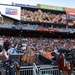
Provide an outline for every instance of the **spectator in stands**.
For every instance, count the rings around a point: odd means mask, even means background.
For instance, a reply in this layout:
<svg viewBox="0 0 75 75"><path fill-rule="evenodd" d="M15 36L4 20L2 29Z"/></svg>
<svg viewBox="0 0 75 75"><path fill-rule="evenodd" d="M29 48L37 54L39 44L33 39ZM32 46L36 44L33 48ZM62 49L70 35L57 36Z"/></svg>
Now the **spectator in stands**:
<svg viewBox="0 0 75 75"><path fill-rule="evenodd" d="M50 22L49 19L50 21L49 15L47 13L43 13L43 22Z"/></svg>
<svg viewBox="0 0 75 75"><path fill-rule="evenodd" d="M3 45L6 51L8 51L9 45L10 47L10 42L7 40L5 40L4 43L4 45Z"/></svg>
<svg viewBox="0 0 75 75"><path fill-rule="evenodd" d="M37 20L38 22L42 22L43 20L43 12L40 10L38 10Z"/></svg>
<svg viewBox="0 0 75 75"><path fill-rule="evenodd" d="M14 53L18 53L18 50L14 44L11 44L11 46L9 46L9 48L7 52L8 52L8 55Z"/></svg>
<svg viewBox="0 0 75 75"><path fill-rule="evenodd" d="M2 46L0 46L0 52L2 52Z"/></svg>
<svg viewBox="0 0 75 75"><path fill-rule="evenodd" d="M33 65L34 62L35 64L35 56L36 50L32 49L29 57L28 62L29 65Z"/></svg>
<svg viewBox="0 0 75 75"><path fill-rule="evenodd" d="M4 40L1 36L0 39L0 47L3 47Z"/></svg>
<svg viewBox="0 0 75 75"><path fill-rule="evenodd" d="M8 58L8 53L7 52L3 47L2 52L0 52L0 56L4 56L4 59L2 60L7 60Z"/></svg>
<svg viewBox="0 0 75 75"><path fill-rule="evenodd" d="M25 41L22 41L22 45L21 49L22 47L22 51L26 51L26 49L27 45Z"/></svg>
<svg viewBox="0 0 75 75"><path fill-rule="evenodd" d="M27 54L29 56L31 56L32 49L34 49L36 53L43 53L45 56L53 58L52 54L51 53L57 50L60 50L61 48L68 49L72 49L75 45L75 39L54 39L48 38L50 39L46 38L32 38L26 37L28 38L22 37L9 37L9 42L11 46L10 47L7 52L9 53L7 54L13 53L17 53L17 50L14 49L18 49L18 52L22 52L22 53L27 51L26 55ZM5 42L2 42L5 40L1 39L4 40L1 42L2 48L4 48L4 46L2 44Z"/></svg>
<svg viewBox="0 0 75 75"><path fill-rule="evenodd" d="M38 11L34 11L23 9L21 11L21 20L28 21L33 21L44 22L53 23L66 24L67 23L66 20L66 16L67 15L63 14L58 13L60 14L56 14L49 12L43 12L43 11L39 9Z"/></svg>
<svg viewBox="0 0 75 75"><path fill-rule="evenodd" d="M50 49L51 48L47 47L44 53L45 56L50 58L54 58L54 55L53 57L50 51Z"/></svg>

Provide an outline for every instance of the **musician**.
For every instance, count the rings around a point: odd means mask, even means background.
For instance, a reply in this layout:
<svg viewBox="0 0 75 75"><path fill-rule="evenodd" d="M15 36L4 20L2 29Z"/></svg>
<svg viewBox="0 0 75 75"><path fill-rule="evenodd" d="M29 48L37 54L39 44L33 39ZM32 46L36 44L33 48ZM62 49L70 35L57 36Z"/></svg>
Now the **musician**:
<svg viewBox="0 0 75 75"><path fill-rule="evenodd" d="M62 75L69 75L67 74L72 75L73 75L73 64L67 61L66 60L64 57L63 53L61 52L58 58L58 62L59 60L58 65L59 69Z"/></svg>

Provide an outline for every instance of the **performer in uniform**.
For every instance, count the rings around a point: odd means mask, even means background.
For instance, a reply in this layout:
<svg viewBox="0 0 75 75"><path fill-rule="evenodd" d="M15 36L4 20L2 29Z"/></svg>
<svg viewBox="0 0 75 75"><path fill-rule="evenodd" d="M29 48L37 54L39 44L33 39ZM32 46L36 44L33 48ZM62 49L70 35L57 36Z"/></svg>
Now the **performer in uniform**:
<svg viewBox="0 0 75 75"><path fill-rule="evenodd" d="M69 75L67 74L71 75L75 75L73 73L73 64L68 61L66 61L66 59L64 57L63 53L60 53L59 57L58 58L58 66L62 75Z"/></svg>

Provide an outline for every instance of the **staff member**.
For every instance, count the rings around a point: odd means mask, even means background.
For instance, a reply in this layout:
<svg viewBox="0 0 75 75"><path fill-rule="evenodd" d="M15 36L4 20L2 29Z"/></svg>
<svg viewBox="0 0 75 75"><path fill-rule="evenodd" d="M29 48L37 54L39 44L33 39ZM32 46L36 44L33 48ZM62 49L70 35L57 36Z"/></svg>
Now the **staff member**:
<svg viewBox="0 0 75 75"><path fill-rule="evenodd" d="M71 75L75 75L73 73L73 64L72 64L65 60L64 55L63 57L63 53L60 53L59 57L58 58L58 62L59 60L58 65L58 66L62 75L69 75L67 74Z"/></svg>

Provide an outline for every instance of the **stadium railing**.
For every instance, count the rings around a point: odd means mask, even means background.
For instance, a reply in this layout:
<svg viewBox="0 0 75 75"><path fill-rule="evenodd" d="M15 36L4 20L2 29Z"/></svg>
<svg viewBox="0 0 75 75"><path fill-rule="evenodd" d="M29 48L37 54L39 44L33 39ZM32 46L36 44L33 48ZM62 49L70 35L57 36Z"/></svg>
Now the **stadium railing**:
<svg viewBox="0 0 75 75"><path fill-rule="evenodd" d="M45 65L40 65L36 66L35 62L33 65L34 66L21 66L20 69L20 75L61 75L61 74L57 66ZM1 68L0 71L0 75L6 75L5 72L5 70ZM74 75L75 75L75 67L74 69Z"/></svg>
<svg viewBox="0 0 75 75"><path fill-rule="evenodd" d="M20 75L60 75L59 70L57 66L46 65L42 65L36 66L35 62L33 65L34 66L28 67L24 66L26 67L21 67L20 71Z"/></svg>
<svg viewBox="0 0 75 75"><path fill-rule="evenodd" d="M25 66L21 67L20 71L20 75L61 75L61 74L57 66L47 65L39 65L37 66L34 62L33 66ZM75 67L74 69L74 75L75 75Z"/></svg>
<svg viewBox="0 0 75 75"><path fill-rule="evenodd" d="M20 30L20 29L25 30L32 30L36 31L38 27L41 28L45 28L41 26L40 26L36 24L36 25L25 24L21 26L22 25L18 25L8 24L0 24L0 28L15 29ZM52 30L50 29L55 30L57 30L61 32L64 32L75 33L75 29L73 28L50 28L50 27L47 29Z"/></svg>

